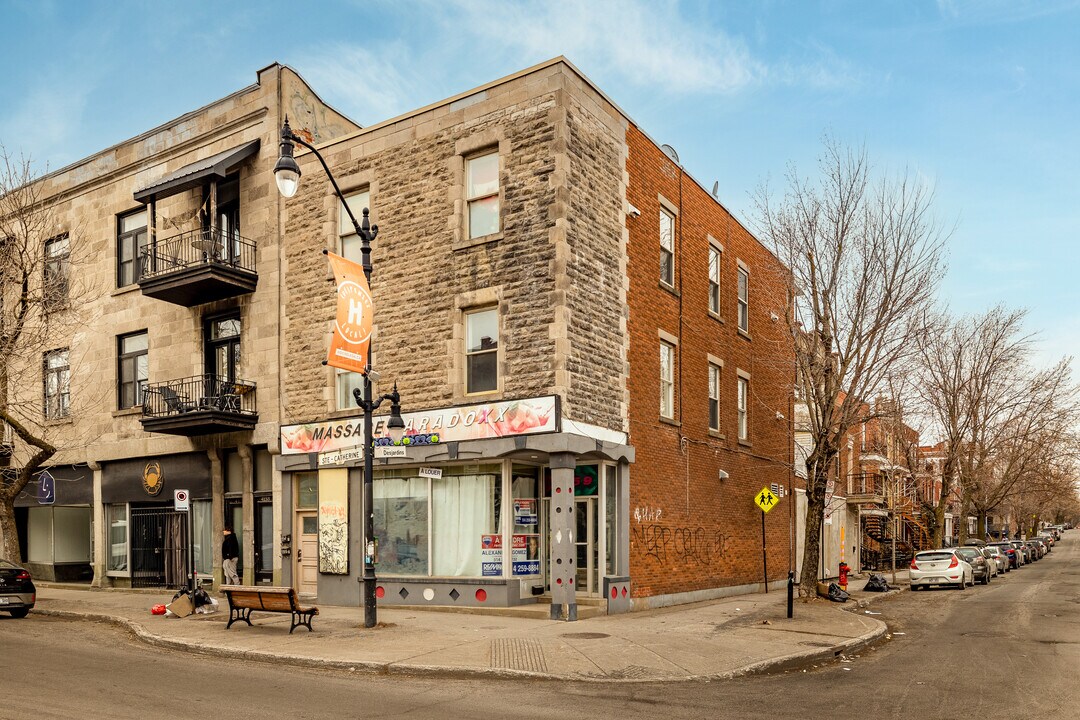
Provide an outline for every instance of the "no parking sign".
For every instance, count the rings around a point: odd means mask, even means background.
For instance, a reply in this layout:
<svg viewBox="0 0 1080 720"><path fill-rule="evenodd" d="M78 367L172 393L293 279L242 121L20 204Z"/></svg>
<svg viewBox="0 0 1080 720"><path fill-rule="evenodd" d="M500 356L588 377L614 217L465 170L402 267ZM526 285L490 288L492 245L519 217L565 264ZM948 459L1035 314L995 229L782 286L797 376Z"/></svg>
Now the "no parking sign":
<svg viewBox="0 0 1080 720"><path fill-rule="evenodd" d="M189 511L189 494L187 489L176 489L174 492L174 510L179 511Z"/></svg>

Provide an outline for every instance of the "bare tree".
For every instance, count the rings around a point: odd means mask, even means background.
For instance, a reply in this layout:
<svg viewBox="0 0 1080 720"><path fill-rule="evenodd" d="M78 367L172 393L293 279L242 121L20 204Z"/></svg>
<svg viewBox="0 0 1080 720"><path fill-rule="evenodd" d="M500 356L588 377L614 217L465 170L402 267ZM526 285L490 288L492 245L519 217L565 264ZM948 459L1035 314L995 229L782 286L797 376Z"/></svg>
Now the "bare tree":
<svg viewBox="0 0 1080 720"><path fill-rule="evenodd" d="M35 475L63 448L86 440L76 440L68 419L72 417L70 385L72 366L78 363L69 350L72 337L87 327L87 310L84 302L91 288L79 279L72 281L71 267L82 251L74 241L74 227L60 232L54 204L45 195L44 185L34 173L30 159L13 157L0 145L0 418L4 432L0 455L0 556L19 559L20 551L14 516L14 501Z"/></svg>
<svg viewBox="0 0 1080 720"><path fill-rule="evenodd" d="M834 464L848 429L861 420L866 400L885 392L889 373L915 350L917 337L923 333L925 313L943 273L944 236L931 217L932 193L908 176L873 178L865 150L854 152L827 138L820 161L821 178L815 182L800 177L794 169L789 171L787 192L776 201L765 187L756 195L758 230L787 269L789 294L785 313L794 349L798 393L807 406L811 449L806 461L808 490L805 540L799 595L815 597L822 523L829 468Z"/></svg>

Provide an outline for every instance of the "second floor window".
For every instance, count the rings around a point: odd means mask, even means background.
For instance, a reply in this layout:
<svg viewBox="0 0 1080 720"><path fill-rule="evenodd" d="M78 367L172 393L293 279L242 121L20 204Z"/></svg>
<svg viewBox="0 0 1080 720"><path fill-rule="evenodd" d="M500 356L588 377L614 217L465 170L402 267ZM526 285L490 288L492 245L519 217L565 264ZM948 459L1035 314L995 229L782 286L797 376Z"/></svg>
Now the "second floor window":
<svg viewBox="0 0 1080 720"><path fill-rule="evenodd" d="M70 369L68 355L69 351L65 348L52 351L45 353L43 362L44 380L44 414L46 419L59 419L68 417L70 413Z"/></svg>
<svg viewBox="0 0 1080 720"><path fill-rule="evenodd" d="M147 245L147 211L145 209L120 216L117 220L117 287L123 287L138 282Z"/></svg>
<svg viewBox="0 0 1080 720"><path fill-rule="evenodd" d="M466 159L466 198L468 206L468 237L472 239L498 233L500 229L499 170L499 156L497 151Z"/></svg>
<svg viewBox="0 0 1080 720"><path fill-rule="evenodd" d="M709 395L708 400L709 422L709 429L715 431L719 431L720 425L719 417L720 413L720 391L721 369L719 366L710 363L708 370L708 385Z"/></svg>
<svg viewBox="0 0 1080 720"><path fill-rule="evenodd" d="M499 385L498 370L498 313L495 307L466 314L466 393L477 393L497 391Z"/></svg>
<svg viewBox="0 0 1080 720"><path fill-rule="evenodd" d="M70 247L68 234L64 234L47 240L44 247L45 257L43 284L43 304L46 310L58 309L67 306L68 300L70 261Z"/></svg>
<svg viewBox="0 0 1080 720"><path fill-rule="evenodd" d="M674 239L674 232L675 224L673 215L661 207L659 218L660 262L660 280L667 285L674 286L675 248Z"/></svg>
<svg viewBox="0 0 1080 720"><path fill-rule="evenodd" d="M357 234L344 204L339 204L339 254L343 257L358 264L362 264L361 239ZM346 203L358 222L363 223L363 210L370 207L370 192L366 190L346 196Z"/></svg>
<svg viewBox="0 0 1080 720"><path fill-rule="evenodd" d="M720 249L710 244L709 249L709 257L708 274L709 284L708 288L709 296L709 309L713 314L720 315L720 302L721 292L720 283L721 253Z"/></svg>
<svg viewBox="0 0 1080 720"><path fill-rule="evenodd" d="M668 419L674 419L674 396L675 350L674 346L665 342L660 342L660 416Z"/></svg>
<svg viewBox="0 0 1080 720"><path fill-rule="evenodd" d="M749 275L747 271L740 267L738 271L738 328L744 332L748 332L748 297Z"/></svg>
<svg viewBox="0 0 1080 720"><path fill-rule="evenodd" d="M145 387L148 377L148 335L146 331L120 336L118 340L118 409L131 408L142 404Z"/></svg>

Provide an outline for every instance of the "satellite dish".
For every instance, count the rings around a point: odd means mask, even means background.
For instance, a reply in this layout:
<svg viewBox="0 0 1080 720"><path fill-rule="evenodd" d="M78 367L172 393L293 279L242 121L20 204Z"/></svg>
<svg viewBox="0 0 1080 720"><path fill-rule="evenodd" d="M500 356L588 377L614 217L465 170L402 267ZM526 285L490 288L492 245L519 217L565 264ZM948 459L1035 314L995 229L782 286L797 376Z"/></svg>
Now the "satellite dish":
<svg viewBox="0 0 1080 720"><path fill-rule="evenodd" d="M716 181L715 181L712 189L712 193L711 193L714 198L718 199L718 188L719 184L718 180Z"/></svg>
<svg viewBox="0 0 1080 720"><path fill-rule="evenodd" d="M660 149L672 160L676 163L680 163L678 154L672 146L668 144L663 144Z"/></svg>

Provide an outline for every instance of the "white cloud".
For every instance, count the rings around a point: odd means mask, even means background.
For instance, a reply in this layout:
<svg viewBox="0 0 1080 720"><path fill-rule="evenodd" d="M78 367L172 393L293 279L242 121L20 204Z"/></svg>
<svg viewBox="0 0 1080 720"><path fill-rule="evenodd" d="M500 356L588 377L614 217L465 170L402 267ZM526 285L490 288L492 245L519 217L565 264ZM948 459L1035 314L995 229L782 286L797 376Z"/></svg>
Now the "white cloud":
<svg viewBox="0 0 1080 720"><path fill-rule="evenodd" d="M570 0L507 2L500 0L450 0L429 6L440 15L447 30L469 37L469 46L484 54L524 55L532 62L563 54L589 72L609 76L616 74L637 85L655 87L658 91L726 93L737 91L761 79L765 67L753 57L742 41L719 30L698 25L680 15L678 4L670 0L657 0L653 2L601 0L586 2Z"/></svg>
<svg viewBox="0 0 1080 720"><path fill-rule="evenodd" d="M363 125L373 124L400 114L415 107L416 82L402 74L398 68L414 67L415 63L405 48L396 44L368 45L364 47L338 44L320 48L318 52L298 56L290 62L326 101Z"/></svg>

